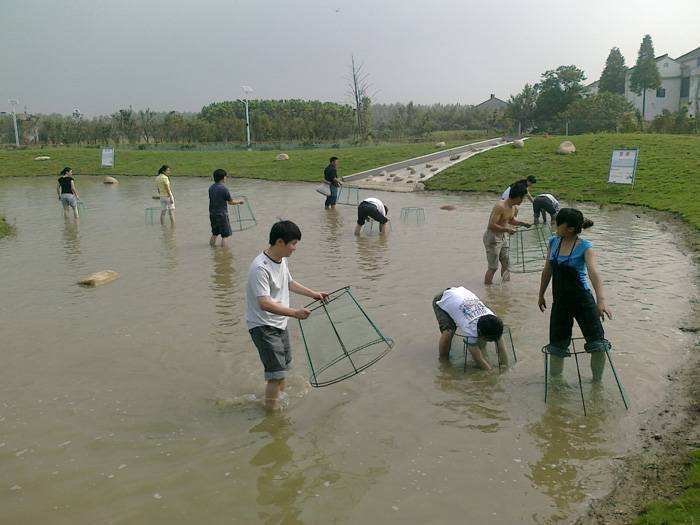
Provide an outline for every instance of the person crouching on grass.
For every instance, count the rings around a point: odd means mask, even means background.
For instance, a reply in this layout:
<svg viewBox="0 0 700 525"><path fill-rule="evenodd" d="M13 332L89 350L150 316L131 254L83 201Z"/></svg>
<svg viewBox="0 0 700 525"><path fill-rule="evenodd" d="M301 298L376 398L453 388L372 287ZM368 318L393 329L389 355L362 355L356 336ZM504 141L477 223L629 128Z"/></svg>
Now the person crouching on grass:
<svg viewBox="0 0 700 525"><path fill-rule="evenodd" d="M488 308L481 301L474 293L463 287L451 287L434 297L432 304L441 334L439 341L439 360L448 360L454 334L458 330L467 343L467 348L479 367L485 370L492 370L491 366L482 354L487 342L495 342L499 356L500 363L507 365L508 359L502 338L503 328L503 322Z"/></svg>
<svg viewBox="0 0 700 525"><path fill-rule="evenodd" d="M601 381L605 362L605 351L610 349L610 344L604 337L602 321L606 317L612 320L612 313L606 306L602 281L597 270L595 254L590 241L578 237L582 230L592 226L593 222L585 218L580 211L572 208L561 208L556 216L557 229L554 236L550 238L546 262L541 277L538 305L542 313L546 308L545 294L551 279L553 283L553 299L550 317L549 339L550 367L552 377L561 375L563 368L563 358L569 356L568 349L571 341L573 320L576 320L586 341L585 350L591 354L591 366L594 382ZM586 273L590 278L596 297L591 292Z"/></svg>
<svg viewBox="0 0 700 525"><path fill-rule="evenodd" d="M285 387L285 379L292 361L291 349L287 327L288 318L306 319L311 313L307 308L290 309L289 291L318 300L325 300L329 293L314 291L293 280L288 268L287 259L294 253L301 238L301 231L295 223L287 220L276 222L272 227L269 236L269 247L254 259L249 269L246 296L246 322L253 342L257 349L264 368L264 377L267 382L265 392L265 407L271 410L277 409L279 396Z"/></svg>
<svg viewBox="0 0 700 525"><path fill-rule="evenodd" d="M213 172L214 183L208 188L209 200L209 210L211 230L210 245L215 247L217 237L221 236L221 246L226 247L226 239L232 235L228 213L228 205L241 205L246 202L243 200L233 200L228 189L224 184L227 177L227 172L222 169L218 169Z"/></svg>

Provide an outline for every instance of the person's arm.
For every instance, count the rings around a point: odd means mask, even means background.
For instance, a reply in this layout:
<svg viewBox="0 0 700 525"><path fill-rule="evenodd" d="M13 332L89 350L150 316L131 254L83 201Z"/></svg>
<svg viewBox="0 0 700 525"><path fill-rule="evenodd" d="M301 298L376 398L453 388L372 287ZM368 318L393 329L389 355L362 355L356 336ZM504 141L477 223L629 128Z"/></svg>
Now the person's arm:
<svg viewBox="0 0 700 525"><path fill-rule="evenodd" d="M241 205L245 203L245 201L243 200L235 200L231 199L227 201L229 205Z"/></svg>
<svg viewBox="0 0 700 525"><path fill-rule="evenodd" d="M273 300L268 296L258 297L258 304L263 311L269 312L278 315L300 319L305 319L310 315L310 311L305 308L295 309L287 307Z"/></svg>
<svg viewBox="0 0 700 525"><path fill-rule="evenodd" d="M532 196L528 188L527 192L527 196L530 202L533 203L534 201Z"/></svg>
<svg viewBox="0 0 700 525"><path fill-rule="evenodd" d="M503 226L498 223L502 212L499 206L495 205L491 213L489 220L488 229L495 232L499 232L510 233L510 234L515 233L515 229L507 226Z"/></svg>
<svg viewBox="0 0 700 525"><path fill-rule="evenodd" d="M519 226L523 226L527 228L528 228L532 225L529 223L517 220L518 209L516 206L515 211L513 217L507 222L512 225Z"/></svg>
<svg viewBox="0 0 700 525"><path fill-rule="evenodd" d="M550 257L551 245L548 249L545 264L541 276L541 280L539 293L538 304L539 308L543 313L546 307L545 293L549 285L551 279L552 273L550 261Z"/></svg>
<svg viewBox="0 0 700 525"><path fill-rule="evenodd" d="M290 281L289 289L294 293L312 298L318 300L323 300L328 297L329 294L325 292L319 292L312 290L293 280Z"/></svg>
<svg viewBox="0 0 700 525"><path fill-rule="evenodd" d="M172 192L170 183L168 181L167 187L168 193L172 203L174 204L174 196Z"/></svg>
<svg viewBox="0 0 700 525"><path fill-rule="evenodd" d="M484 370L492 370L492 368L488 362L483 356L481 349L478 344L467 343L468 350L480 368Z"/></svg>
<svg viewBox="0 0 700 525"><path fill-rule="evenodd" d="M598 273L595 254L592 248L588 248L585 253L585 261L590 279L596 295L597 310L601 320L605 320L605 315L607 315L608 319L612 319L612 312L606 307L602 281Z"/></svg>
<svg viewBox="0 0 700 525"><path fill-rule="evenodd" d="M80 200L79 196L75 187L74 181L71 181L71 189L76 198L76 199Z"/></svg>

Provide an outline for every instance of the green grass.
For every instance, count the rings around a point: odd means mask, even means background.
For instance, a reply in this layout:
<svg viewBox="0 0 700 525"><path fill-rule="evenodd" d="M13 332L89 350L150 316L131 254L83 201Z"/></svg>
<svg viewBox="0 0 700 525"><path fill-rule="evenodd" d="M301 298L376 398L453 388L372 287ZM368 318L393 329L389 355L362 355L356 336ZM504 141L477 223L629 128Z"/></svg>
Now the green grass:
<svg viewBox="0 0 700 525"><path fill-rule="evenodd" d="M233 177L241 177L289 181L320 181L330 156L339 156L339 175L345 175L437 151L432 142L405 144L393 144L336 149L289 150L289 161L275 161L278 151L163 151L115 150L115 168L100 168L100 149L93 148L67 147L19 150L0 150L0 176L57 176L64 166L70 166L76 174L125 175L154 175L162 164L170 165L174 176L210 176L215 168L225 168ZM35 156L50 155L51 161L34 161ZM448 148L465 142L448 143Z"/></svg>
<svg viewBox="0 0 700 525"><path fill-rule="evenodd" d="M427 188L433 190L490 191L501 193L507 185L528 175L535 175L539 182L534 188L535 193L552 193L560 198L571 200L641 205L659 210L677 213L696 228L700 230L700 136L648 134L591 134L569 137L578 149L574 155L557 155L556 150L563 137L534 137L527 140L523 150L506 146L480 154L441 173L426 183ZM634 186L608 184L607 179L612 147L640 147L636 182Z"/></svg>
<svg viewBox="0 0 700 525"><path fill-rule="evenodd" d="M690 471L682 494L673 500L666 502L655 502L647 506L634 523L638 525L694 524L700 523L700 450L696 450L691 455Z"/></svg>
<svg viewBox="0 0 700 525"><path fill-rule="evenodd" d="M15 230L14 228L11 224L7 223L5 218L4 217L0 215L0 239L9 235L13 234Z"/></svg>

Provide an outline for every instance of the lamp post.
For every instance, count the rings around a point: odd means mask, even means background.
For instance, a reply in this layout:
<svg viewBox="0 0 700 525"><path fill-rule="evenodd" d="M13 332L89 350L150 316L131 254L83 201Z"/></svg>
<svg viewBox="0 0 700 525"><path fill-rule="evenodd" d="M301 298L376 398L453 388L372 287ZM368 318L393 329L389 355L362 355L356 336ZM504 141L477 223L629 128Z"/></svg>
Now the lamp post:
<svg viewBox="0 0 700 525"><path fill-rule="evenodd" d="M249 103L248 99L250 94L254 91L250 86L242 85L241 88L244 94L242 101L245 107L246 125L246 131L247 149L250 150L251 148L251 135L249 113Z"/></svg>
<svg viewBox="0 0 700 525"><path fill-rule="evenodd" d="M19 102L15 99L9 99L8 102L9 102L13 119L14 130L16 147L19 148L20 144L19 143L19 138L17 121L16 112L16 108Z"/></svg>

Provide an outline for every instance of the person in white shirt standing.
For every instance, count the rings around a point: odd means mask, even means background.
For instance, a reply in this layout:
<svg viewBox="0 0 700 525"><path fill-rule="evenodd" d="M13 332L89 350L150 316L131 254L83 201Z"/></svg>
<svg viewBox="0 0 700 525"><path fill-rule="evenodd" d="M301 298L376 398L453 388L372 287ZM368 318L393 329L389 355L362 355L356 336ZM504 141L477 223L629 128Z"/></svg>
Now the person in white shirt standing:
<svg viewBox="0 0 700 525"><path fill-rule="evenodd" d="M368 219L376 220L379 224L379 230L380 234L384 234L387 230L386 225L389 221L388 214L388 207L382 203L383 202L377 198L371 197L363 200L358 206L358 217L354 235L359 236L362 227Z"/></svg>
<svg viewBox="0 0 700 525"><path fill-rule="evenodd" d="M257 349L264 368L264 376L266 381L265 400L265 407L271 410L277 409L279 396L285 387L285 379L292 361L287 322L289 317L305 319L311 314L307 308L290 309L289 291L315 299L324 300L329 293L314 291L293 280L288 268L286 259L294 253L301 238L301 231L293 221L284 220L276 223L272 226L269 237L269 247L254 259L249 269L246 297L246 323L253 342Z"/></svg>
<svg viewBox="0 0 700 525"><path fill-rule="evenodd" d="M500 362L507 365L508 361L507 355L502 338L503 329L503 322L472 292L461 286L449 288L435 297L432 304L441 334L439 341L439 359L448 360L453 337L456 332L465 339L469 351L479 367L485 370L491 370L491 366L484 357L482 352L487 342L495 342Z"/></svg>

